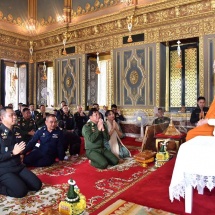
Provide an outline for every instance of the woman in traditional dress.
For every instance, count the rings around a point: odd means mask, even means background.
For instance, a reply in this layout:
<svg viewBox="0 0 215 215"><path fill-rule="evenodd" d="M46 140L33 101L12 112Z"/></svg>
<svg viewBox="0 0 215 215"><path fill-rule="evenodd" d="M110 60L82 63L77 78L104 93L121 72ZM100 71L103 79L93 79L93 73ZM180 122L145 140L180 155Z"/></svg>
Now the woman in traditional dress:
<svg viewBox="0 0 215 215"><path fill-rule="evenodd" d="M120 128L120 127L115 120L115 115L112 110L108 110L105 114L106 118L107 121L106 121L110 137L110 139L109 141L105 143L105 147L110 150L116 156L122 161L122 159L129 157L131 157L131 153L130 152L123 144L121 140L125 135L122 132Z"/></svg>

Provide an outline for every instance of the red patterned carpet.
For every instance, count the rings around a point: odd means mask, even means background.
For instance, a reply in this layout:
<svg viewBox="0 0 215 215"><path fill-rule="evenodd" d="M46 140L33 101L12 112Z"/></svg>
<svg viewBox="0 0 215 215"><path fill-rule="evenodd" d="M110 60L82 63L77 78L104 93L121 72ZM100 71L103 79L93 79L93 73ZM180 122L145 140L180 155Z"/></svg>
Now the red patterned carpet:
<svg viewBox="0 0 215 215"><path fill-rule="evenodd" d="M82 156L76 162L66 161L61 165L57 163L50 167L42 168L34 168L32 171L36 173L43 183L43 187L38 193L29 192L27 196L21 199L12 198L3 196L0 196L0 214L3 215L10 214L14 215L21 214L49 214L51 215L58 214L58 206L60 201L65 199L68 189L68 180L72 178L76 181L81 193L86 196L87 202L87 211L91 214L98 214L98 212L113 203L113 199L118 199L131 188L130 194L124 196L131 201L135 200L133 197L129 199L129 195L132 194L138 193L139 186L135 185L139 183L146 177L147 178L154 170L153 166L146 169L132 159L128 159L122 164L103 170L98 170L90 165L86 157ZM134 138L126 138L122 141L130 150L133 155L137 153L142 143L134 142ZM145 214L158 214L155 209L151 209ZM133 188L136 191L133 193ZM138 198L142 198L139 195ZM83 146L82 151L83 153Z"/></svg>

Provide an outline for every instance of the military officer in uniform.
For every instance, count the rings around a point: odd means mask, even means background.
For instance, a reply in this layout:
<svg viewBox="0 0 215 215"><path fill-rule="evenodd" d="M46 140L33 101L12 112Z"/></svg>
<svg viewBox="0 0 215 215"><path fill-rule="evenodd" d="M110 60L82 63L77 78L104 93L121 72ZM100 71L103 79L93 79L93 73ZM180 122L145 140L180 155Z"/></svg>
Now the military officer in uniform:
<svg viewBox="0 0 215 215"><path fill-rule="evenodd" d="M67 104L66 103L65 101L61 101L60 105L61 107L57 112L57 118L59 118L62 114L63 116L63 106Z"/></svg>
<svg viewBox="0 0 215 215"><path fill-rule="evenodd" d="M45 125L46 116L49 114L45 112L46 110L45 106L44 105L40 105L40 112L36 114L35 118L35 122L38 129L39 128Z"/></svg>
<svg viewBox="0 0 215 215"><path fill-rule="evenodd" d="M82 130L82 133L84 137L85 141L86 156L87 156L90 161L91 165L97 168L101 169L105 169L109 165L116 165L119 163L119 159L110 151L105 148L104 145L105 142L109 141L110 137L109 136L108 130L106 125L100 117L99 112L96 108L92 108L89 112L89 116L88 114L90 120L85 124Z"/></svg>
<svg viewBox="0 0 215 215"><path fill-rule="evenodd" d="M60 127L64 129L64 134L65 138L64 147L65 153L67 150L69 146L69 150L70 156L71 154L70 160L75 161L77 158L80 152L81 140L79 136L78 135L78 130L77 130L74 116L70 113L69 108L67 105L64 105L62 109L63 113L60 115L58 115L58 123Z"/></svg>
<svg viewBox="0 0 215 215"><path fill-rule="evenodd" d="M28 191L32 190L33 191L37 191L41 189L42 184L39 178L32 172L26 168L24 164L21 163L20 154L25 148L25 144L22 140L21 133L19 129L15 124L17 119L15 112L10 107L6 107L1 110L1 116L2 124L0 127L0 194L13 197L20 198L24 197Z"/></svg>
<svg viewBox="0 0 215 215"><path fill-rule="evenodd" d="M170 118L169 117L165 117L164 114L164 112L162 108L158 108L158 112L157 115L156 113L157 117L153 122L152 124L159 124L166 123L170 123Z"/></svg>
<svg viewBox="0 0 215 215"><path fill-rule="evenodd" d="M24 163L28 166L32 166L39 167L48 166L52 165L55 161L56 158L59 158L61 164L63 160L65 155L63 147L64 138L63 137L63 130L58 127L57 126L57 120L55 115L51 114L50 114L46 116L45 126L42 127L38 130L37 131L33 137L28 143L23 153L25 156L23 160ZM26 155L25 154L30 151L30 153Z"/></svg>
<svg viewBox="0 0 215 215"><path fill-rule="evenodd" d="M74 117L76 125L77 131L79 136L82 136L82 129L84 125L85 125L88 120L88 117L87 116L82 109L82 106L80 105L77 106L77 111L74 115Z"/></svg>
<svg viewBox="0 0 215 215"><path fill-rule="evenodd" d="M23 116L23 117L18 120L18 123L17 123L20 129L22 134L23 140L24 141L27 143L33 136L36 130L36 128L35 121L31 118L31 114L29 109L28 108L24 108L22 112Z"/></svg>

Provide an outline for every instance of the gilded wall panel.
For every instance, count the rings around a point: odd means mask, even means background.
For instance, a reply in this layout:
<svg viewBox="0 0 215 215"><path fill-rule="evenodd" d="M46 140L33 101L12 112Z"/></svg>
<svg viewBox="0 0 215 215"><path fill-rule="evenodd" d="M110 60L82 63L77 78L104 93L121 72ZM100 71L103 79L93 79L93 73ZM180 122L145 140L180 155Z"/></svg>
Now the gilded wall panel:
<svg viewBox="0 0 215 215"><path fill-rule="evenodd" d="M88 59L87 78L87 106L92 105L92 104L97 102L97 93L98 79L98 75L96 73L97 63L96 59L92 58Z"/></svg>
<svg viewBox="0 0 215 215"><path fill-rule="evenodd" d="M37 104L42 105L46 105L47 103L47 80L45 80L42 78L44 73L42 65L39 65L37 68Z"/></svg>
<svg viewBox="0 0 215 215"><path fill-rule="evenodd" d="M69 106L76 106L82 102L80 100L81 96L79 95L84 95L86 94L82 91L86 88L83 87L84 84L80 78L82 74L83 71L85 71L83 68L83 61L82 56L78 55L73 55L75 56L70 56L62 58L59 58L56 62L56 79L58 82L57 84L58 86L56 94L58 98L57 101L58 105L62 100L65 100Z"/></svg>
<svg viewBox="0 0 215 215"><path fill-rule="evenodd" d="M131 106L148 108L147 107L153 108L155 105L156 91L153 85L156 75L156 61L154 60L156 55L156 47L154 44L148 45L128 47L123 49L118 49L114 50L114 70L117 72L114 74L115 90L115 103L122 106L129 108Z"/></svg>

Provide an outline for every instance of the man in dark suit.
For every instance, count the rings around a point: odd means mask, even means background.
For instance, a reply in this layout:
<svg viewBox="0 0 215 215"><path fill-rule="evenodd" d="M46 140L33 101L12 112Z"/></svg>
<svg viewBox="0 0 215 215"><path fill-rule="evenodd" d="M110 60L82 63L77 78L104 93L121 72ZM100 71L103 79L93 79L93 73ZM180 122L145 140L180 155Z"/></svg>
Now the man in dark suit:
<svg viewBox="0 0 215 215"><path fill-rule="evenodd" d="M38 111L34 109L34 105L32 102L29 106L29 108L31 113L31 117L35 120L35 116L39 113Z"/></svg>

